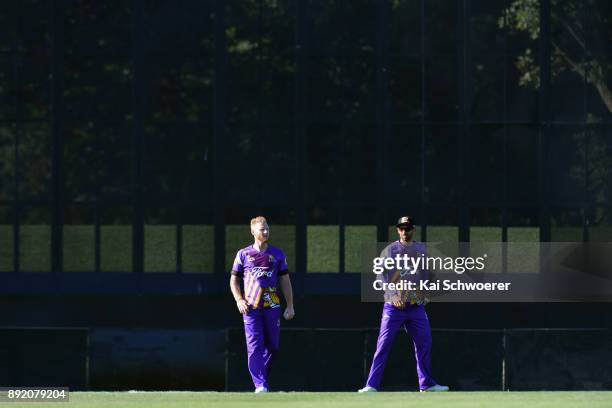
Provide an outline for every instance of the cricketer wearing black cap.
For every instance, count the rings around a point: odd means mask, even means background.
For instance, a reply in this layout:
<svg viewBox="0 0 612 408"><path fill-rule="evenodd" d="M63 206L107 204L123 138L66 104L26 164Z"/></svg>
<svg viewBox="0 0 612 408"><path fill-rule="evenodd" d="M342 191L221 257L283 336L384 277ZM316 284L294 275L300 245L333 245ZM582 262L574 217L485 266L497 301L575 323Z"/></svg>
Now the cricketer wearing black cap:
<svg viewBox="0 0 612 408"><path fill-rule="evenodd" d="M380 387L384 370L396 334L402 327L411 337L414 345L420 391L448 391L449 387L438 384L431 374L430 355L432 343L430 324L425 309L426 298L420 296L414 291L405 291L397 293L386 293L377 345L370 371L365 387L358 392L376 392ZM415 220L409 216L401 216L396 223L399 240L389 244L381 253L382 258L393 258L397 255L406 254L413 256L418 253L425 254L426 250L425 244L417 241L413 241L413 236L415 232ZM402 272L396 271L390 280L394 281ZM415 270L408 273L419 272Z"/></svg>
<svg viewBox="0 0 612 408"><path fill-rule="evenodd" d="M413 217L409 216L401 216L396 223L397 231L401 243L405 245L409 245L412 243L413 237L415 230L415 222Z"/></svg>

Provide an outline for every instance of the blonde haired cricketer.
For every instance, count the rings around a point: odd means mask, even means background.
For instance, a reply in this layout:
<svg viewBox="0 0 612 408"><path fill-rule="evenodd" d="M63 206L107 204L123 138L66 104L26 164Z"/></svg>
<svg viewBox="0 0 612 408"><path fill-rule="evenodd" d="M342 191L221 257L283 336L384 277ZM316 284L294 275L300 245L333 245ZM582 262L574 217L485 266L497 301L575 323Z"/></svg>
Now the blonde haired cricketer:
<svg viewBox="0 0 612 408"><path fill-rule="evenodd" d="M281 306L278 294L278 286L282 291L287 304L283 317L287 320L293 319L294 315L292 288L286 258L282 250L267 243L270 231L267 221L264 217L258 216L251 220L251 233L255 239L253 244L238 251L231 272L230 287L239 311L243 316L248 357L248 367L257 393L268 391L268 384L267 380L274 357L279 347ZM240 280L243 281L244 290L241 289Z"/></svg>

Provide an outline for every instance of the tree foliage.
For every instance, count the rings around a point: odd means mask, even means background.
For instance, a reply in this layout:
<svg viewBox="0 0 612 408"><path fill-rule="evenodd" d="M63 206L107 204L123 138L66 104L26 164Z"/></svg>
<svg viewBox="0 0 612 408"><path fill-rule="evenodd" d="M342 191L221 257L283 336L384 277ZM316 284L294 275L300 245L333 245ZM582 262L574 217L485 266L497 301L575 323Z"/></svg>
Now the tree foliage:
<svg viewBox="0 0 612 408"><path fill-rule="evenodd" d="M609 85L612 74L612 62L610 58L610 43L612 36L612 20L609 2L594 0L577 1L561 0L551 0L551 74L553 81L566 71L573 73L594 87L610 113L612 113L612 92ZM499 27L515 33L523 33L529 36L536 48L540 34L540 0L514 0L504 11L498 22ZM521 73L520 86L539 88L539 66L533 49L528 47L517 59L516 64Z"/></svg>

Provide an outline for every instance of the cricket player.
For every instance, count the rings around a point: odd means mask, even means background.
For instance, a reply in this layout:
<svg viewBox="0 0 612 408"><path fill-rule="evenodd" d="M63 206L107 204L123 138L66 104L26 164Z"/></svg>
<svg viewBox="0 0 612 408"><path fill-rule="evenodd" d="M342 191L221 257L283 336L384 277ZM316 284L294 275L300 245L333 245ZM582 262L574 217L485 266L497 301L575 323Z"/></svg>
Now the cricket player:
<svg viewBox="0 0 612 408"><path fill-rule="evenodd" d="M268 392L268 384L267 380L274 357L279 347L281 305L278 293L279 285L287 304L283 315L286 320L293 319L294 315L292 288L286 258L282 250L267 243L270 231L266 218L259 216L250 221L251 233L255 239L253 244L238 251L231 272L230 287L239 311L243 316L248 357L248 368L254 384L256 393ZM243 281L244 290L241 289L240 280Z"/></svg>
<svg viewBox="0 0 612 408"><path fill-rule="evenodd" d="M418 292L410 291L396 292L386 291L378 340L371 368L365 387L358 392L375 392L379 389L385 367L395 335L403 327L412 338L415 351L420 391L448 391L449 387L437 384L431 374L430 363L430 354L432 342L430 327L424 305L428 300ZM418 257L427 253L424 243L413 240L415 229L414 219L408 215L399 219L396 225L396 229L399 239L386 247L381 253L381 257L394 257L406 254L410 257ZM391 271L386 280L396 282L403 272L409 272L407 276L422 275L423 271Z"/></svg>

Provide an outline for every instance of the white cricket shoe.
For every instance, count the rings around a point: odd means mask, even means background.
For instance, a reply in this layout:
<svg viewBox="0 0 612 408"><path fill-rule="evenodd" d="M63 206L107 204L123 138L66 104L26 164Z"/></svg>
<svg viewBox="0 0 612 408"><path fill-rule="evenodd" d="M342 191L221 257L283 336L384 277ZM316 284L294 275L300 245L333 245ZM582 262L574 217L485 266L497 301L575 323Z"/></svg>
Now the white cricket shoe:
<svg viewBox="0 0 612 408"><path fill-rule="evenodd" d="M379 391L375 388L369 386L365 386L364 388L358 390L359 393L371 392L375 392Z"/></svg>
<svg viewBox="0 0 612 408"><path fill-rule="evenodd" d="M267 393L268 391L268 389L267 388L262 386L263 387L257 387L254 392L257 393Z"/></svg>
<svg viewBox="0 0 612 408"><path fill-rule="evenodd" d="M449 391L449 387L447 386L436 384L434 385L422 390L419 391L423 392L438 392Z"/></svg>

